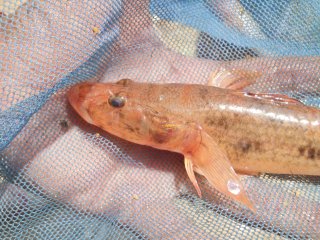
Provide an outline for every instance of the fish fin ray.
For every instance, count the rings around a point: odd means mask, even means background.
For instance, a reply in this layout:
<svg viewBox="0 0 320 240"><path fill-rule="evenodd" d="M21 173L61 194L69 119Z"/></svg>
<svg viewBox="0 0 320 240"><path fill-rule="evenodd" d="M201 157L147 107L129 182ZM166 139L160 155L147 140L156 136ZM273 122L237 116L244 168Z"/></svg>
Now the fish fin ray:
<svg viewBox="0 0 320 240"><path fill-rule="evenodd" d="M115 81L115 84L124 86L128 86L134 83L134 81L130 79L125 78L120 80L119 79L116 83Z"/></svg>
<svg viewBox="0 0 320 240"><path fill-rule="evenodd" d="M208 85L211 86L217 87L234 90L242 90L251 85L255 83L262 75L262 73L256 71L252 71L241 69L236 69L228 70L224 68L221 68L216 70L211 73L209 78Z"/></svg>
<svg viewBox="0 0 320 240"><path fill-rule="evenodd" d="M197 180L194 173L193 164L190 158L186 157L184 159L185 166L187 173L188 176L195 188L200 198L202 197L201 191L197 182Z"/></svg>
<svg viewBox="0 0 320 240"><path fill-rule="evenodd" d="M201 169L200 169L196 166L194 164L193 168L194 172L196 172L198 174L203 176L203 173L201 171Z"/></svg>
<svg viewBox="0 0 320 240"><path fill-rule="evenodd" d="M255 208L247 196L243 186L238 175L234 171L231 164L226 155L220 148L212 138L205 132L201 130L201 143L197 149L192 153L191 157L192 163L195 167L194 168L203 175L207 179L211 186L232 199L243 204L255 213ZM230 188L230 184L236 185L239 191L235 194L227 188Z"/></svg>

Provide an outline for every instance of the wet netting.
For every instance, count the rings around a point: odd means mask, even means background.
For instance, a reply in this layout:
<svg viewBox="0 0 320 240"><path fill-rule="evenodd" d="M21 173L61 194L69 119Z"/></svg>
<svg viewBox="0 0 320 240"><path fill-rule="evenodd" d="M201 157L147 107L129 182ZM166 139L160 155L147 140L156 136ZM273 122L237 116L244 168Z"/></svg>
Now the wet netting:
<svg viewBox="0 0 320 240"><path fill-rule="evenodd" d="M66 92L73 84L83 81L113 82L123 78L128 78L142 82L171 82L207 84L210 74L218 68L247 70L261 73L261 77L248 90L287 94L311 106L320 107L320 4L318 0L259 0L255 1L243 0L174 0L170 1L152 0L60 0L0 0L0 94L1 98L0 133L0 239L320 239L320 177L263 174L256 176L243 176L242 180L250 198L257 208L257 213L249 211L213 189L204 178L198 177L204 198L198 197L186 173L181 155L134 144L118 138L88 124L74 112L67 101Z"/></svg>

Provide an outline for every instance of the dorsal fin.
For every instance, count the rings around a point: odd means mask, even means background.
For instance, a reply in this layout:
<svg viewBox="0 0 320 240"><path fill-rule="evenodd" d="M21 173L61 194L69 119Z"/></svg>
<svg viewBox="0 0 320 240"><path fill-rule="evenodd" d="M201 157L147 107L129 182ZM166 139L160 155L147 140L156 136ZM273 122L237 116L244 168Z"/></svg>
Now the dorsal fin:
<svg viewBox="0 0 320 240"><path fill-rule="evenodd" d="M118 81L114 84L120 85L127 86L133 83L134 81L130 79L122 79Z"/></svg>
<svg viewBox="0 0 320 240"><path fill-rule="evenodd" d="M243 69L233 69L229 70L224 68L219 68L212 72L210 75L208 83L209 86L219 87L222 88L236 90L242 90L247 87L253 84L262 76L261 72L245 70Z"/></svg>

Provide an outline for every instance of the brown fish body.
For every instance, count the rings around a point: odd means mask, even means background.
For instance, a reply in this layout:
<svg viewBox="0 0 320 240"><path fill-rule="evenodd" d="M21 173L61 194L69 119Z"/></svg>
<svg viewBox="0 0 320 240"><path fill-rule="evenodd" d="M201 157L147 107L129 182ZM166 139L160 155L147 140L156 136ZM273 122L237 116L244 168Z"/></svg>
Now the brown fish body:
<svg viewBox="0 0 320 240"><path fill-rule="evenodd" d="M320 175L320 110L299 104L268 99L260 99L230 90L200 85L190 85L170 84L160 85L133 83L130 88L133 99L146 103L153 109L158 109L163 116L178 115L186 121L198 123L226 152L236 171L247 173L268 173L287 174Z"/></svg>
<svg viewBox="0 0 320 240"><path fill-rule="evenodd" d="M81 117L89 123L101 128L108 132L126 140L136 143L183 154L187 174L201 198L201 192L195 176L194 171L204 176L212 186L225 195L255 211L255 208L246 194L240 179L234 170L245 173L268 173L320 175L320 110L305 106L297 101L281 95L256 95L231 90L200 85L136 83L130 80L121 80L116 83L83 83L73 86L68 93L69 102Z"/></svg>

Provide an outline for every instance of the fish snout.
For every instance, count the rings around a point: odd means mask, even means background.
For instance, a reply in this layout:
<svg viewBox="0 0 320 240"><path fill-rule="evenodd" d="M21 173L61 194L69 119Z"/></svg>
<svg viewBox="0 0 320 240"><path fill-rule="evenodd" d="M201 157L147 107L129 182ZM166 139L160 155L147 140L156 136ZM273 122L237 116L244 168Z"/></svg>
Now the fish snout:
<svg viewBox="0 0 320 240"><path fill-rule="evenodd" d="M92 124L92 120L87 111L85 103L91 90L92 84L88 83L82 83L72 86L70 89L67 93L67 97L70 104L73 108L83 119Z"/></svg>

